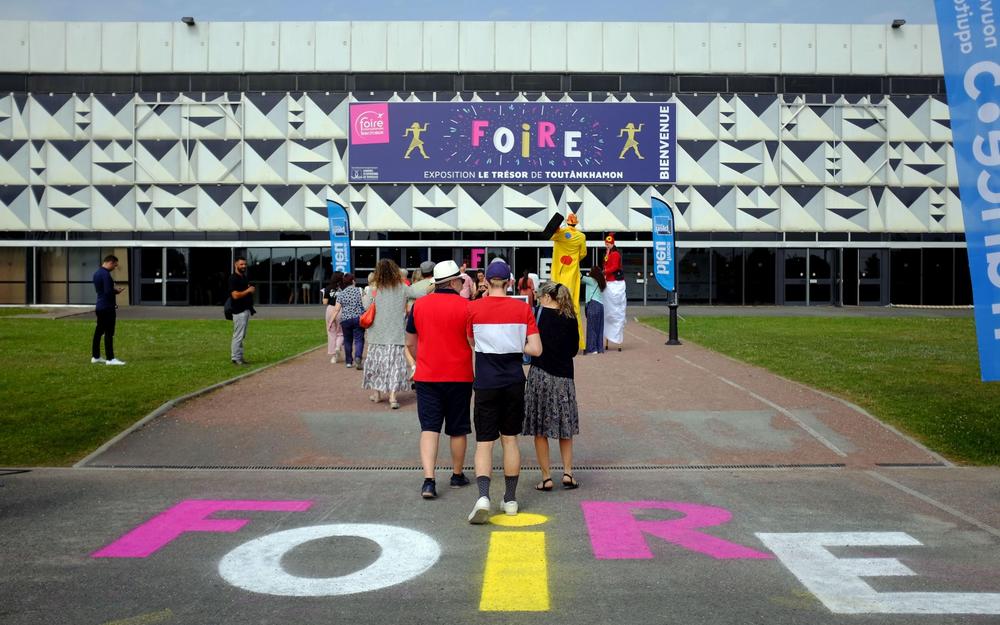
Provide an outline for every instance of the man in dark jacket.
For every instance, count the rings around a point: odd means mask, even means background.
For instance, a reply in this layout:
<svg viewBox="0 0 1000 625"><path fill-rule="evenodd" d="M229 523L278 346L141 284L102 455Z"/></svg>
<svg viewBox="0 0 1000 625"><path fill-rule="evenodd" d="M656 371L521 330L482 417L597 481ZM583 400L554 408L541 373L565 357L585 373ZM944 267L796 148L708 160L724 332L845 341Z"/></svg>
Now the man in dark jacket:
<svg viewBox="0 0 1000 625"><path fill-rule="evenodd" d="M247 269L247 260L241 256L236 258L234 266L234 271L229 280L229 292L232 299L233 331L231 346L231 361L236 365L242 365L247 364L244 358L243 342L246 334L249 320L251 316L255 311L253 307L253 295L256 287L250 285L246 275Z"/></svg>
<svg viewBox="0 0 1000 625"><path fill-rule="evenodd" d="M93 275L93 281L97 297L95 309L97 324L92 341L92 364L102 364L118 366L127 364L114 356L113 341L116 322L116 295L122 292L125 288L116 286L111 273L119 264L118 258L113 255L107 255L103 260L102 264ZM104 339L106 360L100 357L100 344L102 335Z"/></svg>

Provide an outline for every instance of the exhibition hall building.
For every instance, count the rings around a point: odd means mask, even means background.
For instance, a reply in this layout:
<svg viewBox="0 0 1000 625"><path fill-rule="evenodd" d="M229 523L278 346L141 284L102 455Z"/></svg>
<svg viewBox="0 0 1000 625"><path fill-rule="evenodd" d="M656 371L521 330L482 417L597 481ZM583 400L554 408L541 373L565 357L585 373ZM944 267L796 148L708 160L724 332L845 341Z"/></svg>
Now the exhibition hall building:
<svg viewBox="0 0 1000 625"><path fill-rule="evenodd" d="M542 232L553 215L575 213L591 247L583 268L603 262L605 236L613 232L623 257L629 302L656 304L668 297L653 277L652 205L660 199L674 211L679 297L681 305L968 306L972 297L937 27L903 23L868 25L620 22L204 22L178 16L177 22L0 22L0 305L88 305L96 300L91 275L108 253L121 259L114 278L129 285L119 305L221 305L234 257L246 256L258 304L316 304L331 270L329 201L349 213L352 268L362 282L381 257L413 270L424 260L467 262L474 270L500 255L515 271L548 274L553 245ZM660 115L642 123L640 111Z"/></svg>

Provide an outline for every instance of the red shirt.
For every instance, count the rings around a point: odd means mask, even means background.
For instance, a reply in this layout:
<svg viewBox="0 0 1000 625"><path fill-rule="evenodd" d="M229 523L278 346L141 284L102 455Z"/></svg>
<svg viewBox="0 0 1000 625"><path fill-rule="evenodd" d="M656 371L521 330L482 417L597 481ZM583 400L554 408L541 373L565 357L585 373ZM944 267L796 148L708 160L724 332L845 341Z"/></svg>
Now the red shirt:
<svg viewBox="0 0 1000 625"><path fill-rule="evenodd" d="M605 256L605 263L604 270L606 281L611 282L617 280L615 273L621 269L621 254L617 250L613 250Z"/></svg>
<svg viewBox="0 0 1000 625"><path fill-rule="evenodd" d="M472 350L466 337L466 329L469 301L449 289L439 288L434 292L415 300L407 324L406 332L417 335L416 373L413 380L420 382L473 382Z"/></svg>

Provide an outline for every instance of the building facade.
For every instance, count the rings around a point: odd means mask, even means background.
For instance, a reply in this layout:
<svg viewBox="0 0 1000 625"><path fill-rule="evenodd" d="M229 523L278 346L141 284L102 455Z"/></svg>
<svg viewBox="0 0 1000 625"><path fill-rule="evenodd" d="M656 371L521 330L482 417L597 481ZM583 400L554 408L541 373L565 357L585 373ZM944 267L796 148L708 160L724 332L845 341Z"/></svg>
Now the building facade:
<svg viewBox="0 0 1000 625"><path fill-rule="evenodd" d="M680 301L711 304L969 305L971 292L937 28L930 26L517 22L62 23L0 21L0 304L88 304L95 298L89 277L107 252L121 258L118 279L130 283L128 304L221 304L233 256L245 254L261 304L315 303L330 266L325 202L330 199L349 207L354 237L353 264L361 278L384 256L412 269L424 260L466 260L475 268L500 254L516 269L545 272L551 247L539 234L552 213L575 211L599 261L603 234L614 231L622 248L631 301L660 302L666 295L651 278L650 201L660 197L674 208L677 221ZM677 111L677 181L672 184L349 184L348 106L361 102L450 101L673 102Z"/></svg>

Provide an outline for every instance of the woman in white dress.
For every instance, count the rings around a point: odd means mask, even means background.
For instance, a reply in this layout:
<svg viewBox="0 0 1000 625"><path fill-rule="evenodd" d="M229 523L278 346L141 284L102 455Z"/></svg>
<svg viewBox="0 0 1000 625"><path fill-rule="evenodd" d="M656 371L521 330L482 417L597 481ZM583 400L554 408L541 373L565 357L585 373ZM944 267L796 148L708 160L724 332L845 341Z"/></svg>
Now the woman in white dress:
<svg viewBox="0 0 1000 625"><path fill-rule="evenodd" d="M618 351L621 351L624 335L627 300L621 254L615 245L615 237L612 233L605 237L606 254L604 258L604 272L607 283L606 288L602 294L604 310L604 333L605 343L616 343Z"/></svg>

